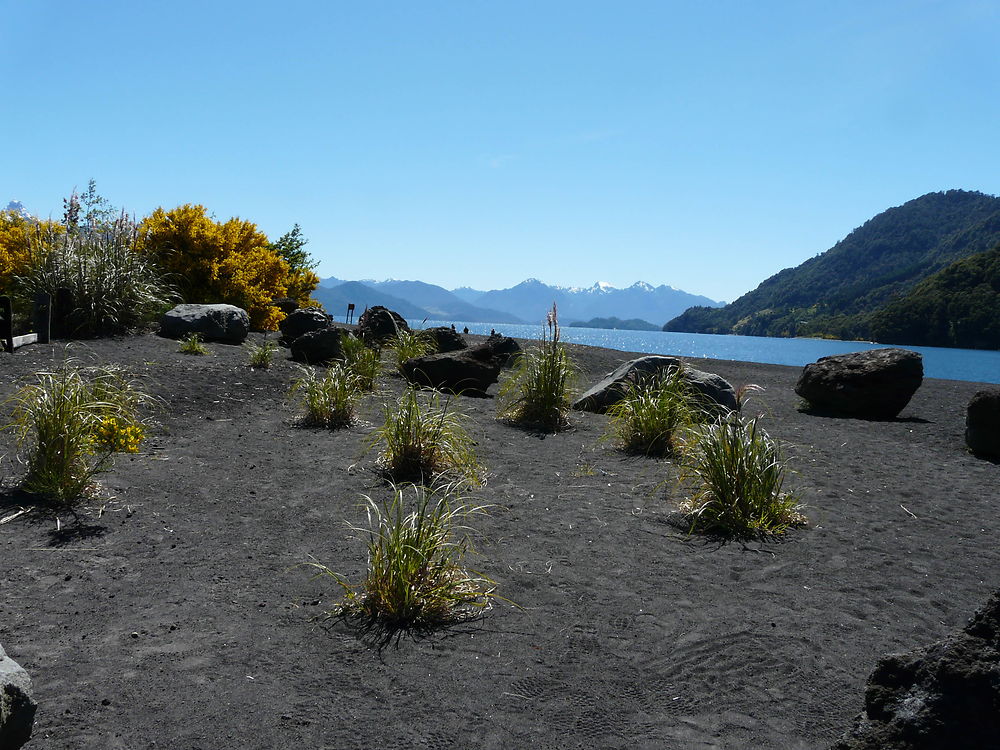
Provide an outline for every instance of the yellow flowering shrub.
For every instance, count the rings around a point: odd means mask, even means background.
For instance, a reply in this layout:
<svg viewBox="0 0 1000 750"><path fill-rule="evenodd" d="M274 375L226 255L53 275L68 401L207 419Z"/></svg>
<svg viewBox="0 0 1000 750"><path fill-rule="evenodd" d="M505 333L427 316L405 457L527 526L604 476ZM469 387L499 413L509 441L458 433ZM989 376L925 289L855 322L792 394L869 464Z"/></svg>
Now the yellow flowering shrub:
<svg viewBox="0 0 1000 750"><path fill-rule="evenodd" d="M303 274L292 274L287 263L270 248L268 237L251 222L234 217L225 222L217 222L208 216L203 206L187 204L168 211L159 208L142 222L141 229L144 245L155 257L185 301L199 303L229 303L247 310L253 327L273 331L285 315L270 303L274 298L292 296L303 303L319 282L319 278L303 278Z"/></svg>
<svg viewBox="0 0 1000 750"><path fill-rule="evenodd" d="M142 426L112 417L103 419L98 427L94 438L96 445L113 452L130 453L138 453L141 444L145 436Z"/></svg>
<svg viewBox="0 0 1000 750"><path fill-rule="evenodd" d="M36 248L47 248L50 240L63 232L63 227L56 222L46 221L35 223L26 219L12 211L0 211L0 294L10 294L13 276L24 275L33 261L31 241L35 240Z"/></svg>

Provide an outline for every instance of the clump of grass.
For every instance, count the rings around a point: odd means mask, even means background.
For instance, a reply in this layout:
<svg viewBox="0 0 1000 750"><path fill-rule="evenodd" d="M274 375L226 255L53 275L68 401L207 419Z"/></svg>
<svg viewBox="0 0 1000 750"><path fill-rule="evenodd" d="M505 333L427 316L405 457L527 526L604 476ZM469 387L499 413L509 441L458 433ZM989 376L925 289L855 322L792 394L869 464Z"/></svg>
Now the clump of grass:
<svg viewBox="0 0 1000 750"><path fill-rule="evenodd" d="M359 403L363 394L357 376L344 365L337 363L327 369L323 375L319 376L314 368L302 368L302 376L293 383L290 396L297 401L304 411L301 422L305 426L325 427L332 429L346 427L354 421Z"/></svg>
<svg viewBox="0 0 1000 750"><path fill-rule="evenodd" d="M198 333L193 333L181 339L178 351L185 354L202 356L210 354L210 350L202 344L202 336Z"/></svg>
<svg viewBox="0 0 1000 750"><path fill-rule="evenodd" d="M678 448L678 436L687 428L703 419L703 413L698 406L698 399L685 379L681 368L674 368L654 378L643 378L627 384L624 389L623 399L608 409L610 435L616 439L623 450L628 452L661 457L673 454Z"/></svg>
<svg viewBox="0 0 1000 750"><path fill-rule="evenodd" d="M250 343L243 344L248 354L248 367L255 369L267 369L271 366L274 356L278 350L277 344L268 340L265 340L258 344Z"/></svg>
<svg viewBox="0 0 1000 750"><path fill-rule="evenodd" d="M496 586L492 581L464 568L462 562L469 548L468 529L460 524L469 515L485 509L451 505L447 494L438 494L424 488L414 488L415 500L411 507L405 500L403 490L394 487L391 501L379 503L366 496L367 528L350 527L367 537L368 568L363 580L355 586L323 564L307 563L324 575L332 576L343 589L344 599L329 616L358 616L390 631L427 629L469 619L490 608Z"/></svg>
<svg viewBox="0 0 1000 750"><path fill-rule="evenodd" d="M410 359L423 356L432 353L436 350L435 341L422 331L399 330L395 338L390 341L386 346L391 353L393 363L397 371L402 373L403 364Z"/></svg>
<svg viewBox="0 0 1000 750"><path fill-rule="evenodd" d="M552 431L566 427L572 398L572 386L576 372L575 366L561 341L556 304L547 314L546 327L537 346L528 349L518 358L513 370L501 386L499 415L501 419L522 425Z"/></svg>
<svg viewBox="0 0 1000 750"><path fill-rule="evenodd" d="M342 349L345 362L348 368L357 376L359 387L364 391L369 392L374 390L376 381L381 372L381 357L379 351L366 345L362 339L350 334L343 337L342 342Z"/></svg>
<svg viewBox="0 0 1000 750"><path fill-rule="evenodd" d="M686 445L682 453L682 478L693 484L693 494L681 507L691 524L691 530L719 534L727 537L742 538L784 533L788 528L805 523L796 494L783 489L787 471L786 464L779 447L759 424L760 416L748 418L734 412L701 428L696 438Z"/></svg>
<svg viewBox="0 0 1000 750"><path fill-rule="evenodd" d="M91 492L95 485L93 477L109 465L112 451L136 451L144 435L138 415L140 405L151 400L148 395L138 390L120 368L110 366L96 369L86 369L69 364L57 371L37 373L37 382L23 387L7 401L13 404L11 420L5 427L14 431L29 471L22 484L24 489L67 505Z"/></svg>
<svg viewBox="0 0 1000 750"><path fill-rule="evenodd" d="M423 405L415 388L408 387L397 402L385 404L383 410L383 424L370 436L368 448L381 447L378 463L383 473L393 481L427 484L443 476L455 476L476 485L481 481L482 468L475 454L473 441L463 425L463 415L451 407L450 399L443 403L439 393L431 392L426 398L427 403Z"/></svg>

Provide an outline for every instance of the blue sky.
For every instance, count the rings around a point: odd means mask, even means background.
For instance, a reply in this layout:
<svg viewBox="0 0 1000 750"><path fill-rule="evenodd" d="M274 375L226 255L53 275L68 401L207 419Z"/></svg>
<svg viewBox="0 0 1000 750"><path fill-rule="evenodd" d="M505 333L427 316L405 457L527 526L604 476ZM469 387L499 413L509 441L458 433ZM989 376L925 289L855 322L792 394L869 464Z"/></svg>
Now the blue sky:
<svg viewBox="0 0 1000 750"><path fill-rule="evenodd" d="M274 239L299 222L325 277L418 279L448 287L504 288L531 276L559 285L662 283L731 301L770 275L823 251L876 213L930 191L958 188L1000 194L1000 4L991 0L624 2L284 2L0 0L0 60L6 84L0 116L0 205L19 198L33 214L60 216L62 197L94 177L102 195L140 216L158 207L201 202L220 220L235 215L255 222Z"/></svg>

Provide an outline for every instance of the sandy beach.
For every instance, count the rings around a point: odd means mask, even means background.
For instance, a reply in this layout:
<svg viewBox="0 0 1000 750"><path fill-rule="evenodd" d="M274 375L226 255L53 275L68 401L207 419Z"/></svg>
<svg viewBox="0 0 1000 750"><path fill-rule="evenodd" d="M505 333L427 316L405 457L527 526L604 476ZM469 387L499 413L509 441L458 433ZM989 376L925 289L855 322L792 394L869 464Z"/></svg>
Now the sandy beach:
<svg viewBox="0 0 1000 750"><path fill-rule="evenodd" d="M302 429L286 394L299 369L282 354L270 370L249 370L242 348L211 344L212 357L183 356L171 340L147 336L29 347L0 356L3 397L64 357L129 366L164 403L141 455L123 455L101 479L108 496L102 512L91 502L77 514L36 511L0 526L0 643L31 675L39 708L29 749L420 748L825 748L838 739L862 708L864 683L880 655L927 645L960 627L998 585L996 489L1000 466L968 455L963 441L965 408L979 384L927 379L898 419L880 422L804 415L792 390L801 368L722 361L688 360L733 382L764 385L750 406L765 413L765 427L785 446L809 524L778 541L722 543L688 535L668 522L683 494L673 462L625 455L605 439L605 416L575 412L568 431L541 436L495 421L495 399L458 398L489 476L469 501L492 509L476 519L475 554L467 560L520 608L500 602L476 621L379 648L344 624L324 625L318 617L340 597L332 579L315 579L300 564L314 559L356 581L366 566L364 546L344 523L364 523L363 494L382 499L389 493L363 448L386 399L397 396L404 383L392 375L382 379L382 393L365 399L361 423L340 431ZM585 388L633 354L572 345ZM14 461L13 434L0 433L5 482L0 519L31 502L13 488L23 468Z"/></svg>

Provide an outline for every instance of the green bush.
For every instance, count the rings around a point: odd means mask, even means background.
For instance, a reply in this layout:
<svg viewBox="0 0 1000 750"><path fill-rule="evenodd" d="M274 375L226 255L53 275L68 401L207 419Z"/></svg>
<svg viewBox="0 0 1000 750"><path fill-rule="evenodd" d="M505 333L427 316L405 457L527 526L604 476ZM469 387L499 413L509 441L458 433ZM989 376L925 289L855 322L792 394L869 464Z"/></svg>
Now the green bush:
<svg viewBox="0 0 1000 750"><path fill-rule="evenodd" d="M402 490L394 487L391 501L378 503L366 496L367 528L351 527L367 537L368 570L362 582L356 586L320 563L307 563L325 575L333 577L344 590L344 599L329 615L334 616L360 616L389 630L424 629L467 619L488 608L494 595L494 582L461 567L463 558L469 548L468 535L458 536L466 528L459 525L468 515L484 509L450 505L447 494L439 495L423 488L415 488L415 504L409 509Z"/></svg>
<svg viewBox="0 0 1000 750"><path fill-rule="evenodd" d="M610 434L616 439L623 450L633 453L661 457L674 453L678 446L678 434L704 418L698 403L698 399L683 376L683 370L674 368L658 377L642 379L626 384L623 399L608 409Z"/></svg>
<svg viewBox="0 0 1000 750"><path fill-rule="evenodd" d="M68 364L57 371L37 373L37 383L24 386L7 401L13 405L11 420L4 428L15 431L19 449L26 457L28 472L22 485L25 490L68 505L94 488L93 476L108 467L112 451L136 449L143 435L138 413L141 406L152 398L137 389L120 368L111 366L94 369L87 369Z"/></svg>
<svg viewBox="0 0 1000 750"><path fill-rule="evenodd" d="M474 484L480 482L482 469L476 457L473 442L463 425L463 415L450 407L450 401L441 402L441 394L431 391L423 405L415 388L407 387L397 402L384 404L383 423L369 439L369 451L376 446L381 446L378 462L383 473L393 481L427 484L443 476L452 476Z"/></svg>
<svg viewBox="0 0 1000 750"><path fill-rule="evenodd" d="M781 534L789 528L804 522L796 494L783 491L787 468L778 446L759 424L760 417L745 418L737 411L699 429L695 439L686 444L682 452L682 477L693 485L693 495L680 507L690 522L692 531L702 531L737 538L747 538L768 534Z"/></svg>
<svg viewBox="0 0 1000 750"><path fill-rule="evenodd" d="M358 377L344 365L337 363L328 368L325 374L321 377L317 374L317 370L312 368L302 368L302 376L293 383L290 396L297 400L303 410L302 424L334 429L350 425L355 419L357 408L363 394Z"/></svg>
<svg viewBox="0 0 1000 750"><path fill-rule="evenodd" d="M500 418L520 425L554 431L567 426L573 391L572 386L576 373L576 368L560 339L560 333L555 303L547 316L547 334L544 328L540 342L520 355L512 371L500 387L499 414Z"/></svg>

